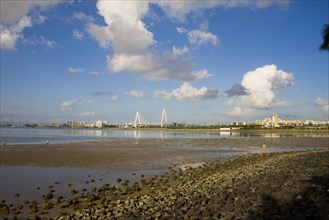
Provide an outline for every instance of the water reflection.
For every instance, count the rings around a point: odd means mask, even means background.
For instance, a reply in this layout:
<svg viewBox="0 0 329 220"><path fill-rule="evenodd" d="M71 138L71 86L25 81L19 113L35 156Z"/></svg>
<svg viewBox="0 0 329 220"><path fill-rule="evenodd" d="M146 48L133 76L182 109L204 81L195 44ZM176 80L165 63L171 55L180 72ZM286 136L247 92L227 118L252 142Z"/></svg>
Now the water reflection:
<svg viewBox="0 0 329 220"><path fill-rule="evenodd" d="M7 144L26 144L45 143L46 141L50 141L50 143L69 142L103 139L130 139L177 139L186 138L184 139L203 138L207 139L216 138L271 138L294 137L329 138L329 132L298 131L245 131L230 131L208 130L161 130L125 129L72 129L68 128L56 129L46 128L48 129L36 128L0 128L0 135L1 142L2 144L5 140Z"/></svg>

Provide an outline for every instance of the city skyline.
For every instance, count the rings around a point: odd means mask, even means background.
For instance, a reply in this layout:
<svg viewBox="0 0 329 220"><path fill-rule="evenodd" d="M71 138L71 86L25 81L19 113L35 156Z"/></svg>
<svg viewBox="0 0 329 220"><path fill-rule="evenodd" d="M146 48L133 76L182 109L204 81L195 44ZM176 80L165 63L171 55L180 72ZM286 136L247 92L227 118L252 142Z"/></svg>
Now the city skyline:
<svg viewBox="0 0 329 220"><path fill-rule="evenodd" d="M328 52L320 52L319 47L322 42L322 27L329 22L328 1L237 1L183 1L179 2L165 1L50 1L6 1L1 1L1 108L1 123L23 123L27 122L44 123L58 122L70 120L79 121L95 121L100 119L123 124L133 119L137 110L150 119L160 113L163 108L167 109L170 122L202 123L242 121L253 121L276 113L287 119L312 120L328 120L329 115L328 78Z"/></svg>

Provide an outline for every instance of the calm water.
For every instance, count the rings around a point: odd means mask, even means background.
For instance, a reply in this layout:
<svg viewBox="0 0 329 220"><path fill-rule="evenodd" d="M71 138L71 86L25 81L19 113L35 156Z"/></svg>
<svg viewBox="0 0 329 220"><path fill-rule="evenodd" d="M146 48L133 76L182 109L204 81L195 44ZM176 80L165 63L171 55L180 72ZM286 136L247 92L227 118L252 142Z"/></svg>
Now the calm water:
<svg viewBox="0 0 329 220"><path fill-rule="evenodd" d="M155 130L150 130L104 129L91 129L53 128L0 128L0 140L2 144L5 140L7 144L40 144L48 141L51 143L57 143L74 142L113 139L160 139L203 138L250 138L263 137L267 138L286 137L329 137L329 132L296 132L292 131L282 132L278 132L246 131L242 132L236 131L232 132L228 131L210 130Z"/></svg>

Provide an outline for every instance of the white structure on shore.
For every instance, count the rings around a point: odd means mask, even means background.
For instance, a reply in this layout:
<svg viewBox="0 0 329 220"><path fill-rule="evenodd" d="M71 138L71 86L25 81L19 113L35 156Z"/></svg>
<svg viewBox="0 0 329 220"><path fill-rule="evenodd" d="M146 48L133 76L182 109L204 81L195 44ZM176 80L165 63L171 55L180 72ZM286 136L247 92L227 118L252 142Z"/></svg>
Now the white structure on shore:
<svg viewBox="0 0 329 220"><path fill-rule="evenodd" d="M305 121L297 120L288 120L282 119L276 114L271 117L258 120L255 121L254 124L263 126L268 127L272 127L291 126L306 126L310 125L321 126L329 125L329 121L316 121L308 120L304 122Z"/></svg>
<svg viewBox="0 0 329 220"><path fill-rule="evenodd" d="M137 111L135 115L135 118L133 124L132 122L128 123L125 124L125 127L132 127L137 128L143 126L159 126L163 127L168 124L167 113L166 109L163 109L161 114L161 118L160 123L158 122L150 122L144 119L141 114Z"/></svg>
<svg viewBox="0 0 329 220"><path fill-rule="evenodd" d="M91 128L101 128L105 125L107 125L107 121L106 124L100 120L97 120L97 121L89 123L87 123L83 121L79 122L81 121L68 121L67 120L66 125L72 128L84 128L82 127Z"/></svg>

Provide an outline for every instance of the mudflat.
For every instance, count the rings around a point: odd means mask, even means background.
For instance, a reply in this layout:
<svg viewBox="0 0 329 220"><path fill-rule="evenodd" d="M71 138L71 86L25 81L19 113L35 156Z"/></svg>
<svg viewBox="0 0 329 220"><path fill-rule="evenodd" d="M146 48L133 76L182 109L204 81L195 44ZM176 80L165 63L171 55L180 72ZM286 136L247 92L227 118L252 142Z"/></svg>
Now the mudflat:
<svg viewBox="0 0 329 220"><path fill-rule="evenodd" d="M272 138L227 138L209 139L166 139L162 140L158 139L117 139L105 141L78 143L56 144L26 145L12 145L0 146L0 166L26 166L49 167L82 167L101 168L118 170L141 169L157 169L179 164L210 161L248 153L262 153L262 144L266 142L269 152L286 151L302 149L315 149L329 146L329 141L327 137L314 138L310 137L288 137L280 138L274 137Z"/></svg>
<svg viewBox="0 0 329 220"><path fill-rule="evenodd" d="M19 206L11 206L2 201L0 205L1 216L5 219L12 218L24 219L28 217L36 219L153 219L279 219L328 219L329 215L329 184L329 147L319 150L301 151L277 153L250 154L228 160L224 163L220 162L212 162L200 167L183 171L173 169L164 175L147 178L143 178L138 182L133 182L118 180L119 186L113 186L106 184L98 188L94 188L92 192L72 190L72 197L57 196L51 187L48 193L43 196L44 200L40 203L28 201Z"/></svg>

